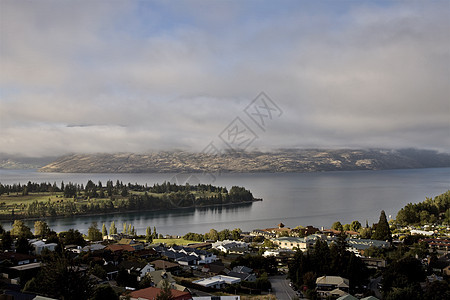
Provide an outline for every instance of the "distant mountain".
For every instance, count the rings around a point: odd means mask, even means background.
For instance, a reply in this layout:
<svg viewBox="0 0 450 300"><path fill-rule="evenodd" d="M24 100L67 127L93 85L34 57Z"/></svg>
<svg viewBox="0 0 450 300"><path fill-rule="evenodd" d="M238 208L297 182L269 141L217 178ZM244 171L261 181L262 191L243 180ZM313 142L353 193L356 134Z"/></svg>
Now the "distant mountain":
<svg viewBox="0 0 450 300"><path fill-rule="evenodd" d="M411 149L395 150L332 150L310 149L306 150L286 149L273 152L234 152L216 156L198 153L178 152L163 152L148 154L133 154L129 153L109 154L77 154L64 156L38 170L45 172L90 173L108 173L177 172L193 173L210 172L306 172L323 171L354 170L406 169L413 168L450 167L450 154L439 153L435 151Z"/></svg>
<svg viewBox="0 0 450 300"><path fill-rule="evenodd" d="M32 158L28 157L23 157L13 156L1 153L0 154L0 169L37 169L43 167L58 158L56 157Z"/></svg>

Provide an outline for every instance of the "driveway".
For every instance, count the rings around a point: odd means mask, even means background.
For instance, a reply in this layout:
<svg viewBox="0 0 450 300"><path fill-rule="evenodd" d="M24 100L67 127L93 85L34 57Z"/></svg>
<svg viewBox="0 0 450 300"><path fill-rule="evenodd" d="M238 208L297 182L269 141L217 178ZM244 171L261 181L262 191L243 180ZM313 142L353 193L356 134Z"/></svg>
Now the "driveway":
<svg viewBox="0 0 450 300"><path fill-rule="evenodd" d="M289 286L289 282L286 278L286 275L276 275L278 276L273 276L269 277L269 281L271 282L272 286L272 293L276 295L277 300L289 300L296 299L297 296L295 291Z"/></svg>

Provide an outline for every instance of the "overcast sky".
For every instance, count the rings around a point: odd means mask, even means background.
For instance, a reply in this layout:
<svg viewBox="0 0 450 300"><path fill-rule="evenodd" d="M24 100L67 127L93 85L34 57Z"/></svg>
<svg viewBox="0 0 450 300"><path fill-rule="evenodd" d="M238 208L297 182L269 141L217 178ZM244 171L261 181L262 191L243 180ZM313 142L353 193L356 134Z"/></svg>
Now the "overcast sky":
<svg viewBox="0 0 450 300"><path fill-rule="evenodd" d="M28 156L49 156L69 153L116 152L143 152L175 149L200 151L211 142L223 149L223 133L236 117L255 137L246 149L305 148L317 147L332 148L390 148L413 147L448 151L450 147L450 1L172 1L0 1L0 152ZM261 93L265 92L272 101L265 100L274 109L261 128L243 111Z"/></svg>

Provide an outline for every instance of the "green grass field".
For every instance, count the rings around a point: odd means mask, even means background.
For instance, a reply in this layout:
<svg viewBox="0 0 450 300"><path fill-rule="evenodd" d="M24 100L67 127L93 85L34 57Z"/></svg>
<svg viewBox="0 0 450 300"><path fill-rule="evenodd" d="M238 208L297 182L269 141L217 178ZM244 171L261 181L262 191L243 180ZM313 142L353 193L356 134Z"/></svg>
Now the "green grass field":
<svg viewBox="0 0 450 300"><path fill-rule="evenodd" d="M182 238L179 239L154 239L152 243L164 243L168 245L174 245L172 244L179 245L186 245L194 243L199 243L195 241L186 240Z"/></svg>

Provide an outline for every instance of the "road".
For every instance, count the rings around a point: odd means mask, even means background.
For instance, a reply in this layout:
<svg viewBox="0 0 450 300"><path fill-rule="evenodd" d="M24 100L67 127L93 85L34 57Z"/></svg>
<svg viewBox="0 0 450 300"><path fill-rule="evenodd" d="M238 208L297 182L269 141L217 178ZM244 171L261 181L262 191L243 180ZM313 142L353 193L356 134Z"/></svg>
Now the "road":
<svg viewBox="0 0 450 300"><path fill-rule="evenodd" d="M275 294L277 300L289 300L296 299L298 298L295 291L289 286L289 282L286 278L286 275L276 275L278 276L273 276L269 277L269 279L272 285L272 293Z"/></svg>

